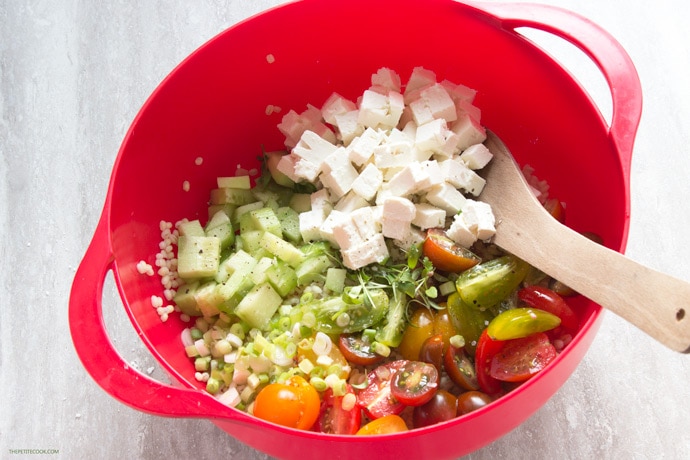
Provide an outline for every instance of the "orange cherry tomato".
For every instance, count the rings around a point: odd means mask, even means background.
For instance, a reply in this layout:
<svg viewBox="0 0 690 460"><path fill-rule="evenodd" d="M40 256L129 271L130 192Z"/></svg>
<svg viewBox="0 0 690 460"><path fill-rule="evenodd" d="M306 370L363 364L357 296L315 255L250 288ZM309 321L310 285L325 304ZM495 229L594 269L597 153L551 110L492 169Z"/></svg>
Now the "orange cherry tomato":
<svg viewBox="0 0 690 460"><path fill-rule="evenodd" d="M359 435L377 435L394 433L408 431L409 429L403 419L398 415L390 414L371 421L358 430L356 434Z"/></svg>
<svg viewBox="0 0 690 460"><path fill-rule="evenodd" d="M428 309L423 306L414 311L406 328L403 334L402 340L398 348L398 350L403 358L411 361L418 360L421 347L425 340L430 336L434 334L434 314Z"/></svg>
<svg viewBox="0 0 690 460"><path fill-rule="evenodd" d="M437 269L450 272L458 272L466 270L479 263L482 260L470 250L459 245L446 235L443 229L433 228L428 230L423 246L423 253L433 264Z"/></svg>
<svg viewBox="0 0 690 460"><path fill-rule="evenodd" d="M434 316L434 335L441 334L444 346L444 351L448 348L451 337L459 333L453 324L447 308L442 309L437 311Z"/></svg>
<svg viewBox="0 0 690 460"><path fill-rule="evenodd" d="M273 383L268 385L261 390L255 399L253 413L258 418L284 426L305 430L309 430L319 417L321 403L318 392L303 378L299 376L293 376L284 383Z"/></svg>

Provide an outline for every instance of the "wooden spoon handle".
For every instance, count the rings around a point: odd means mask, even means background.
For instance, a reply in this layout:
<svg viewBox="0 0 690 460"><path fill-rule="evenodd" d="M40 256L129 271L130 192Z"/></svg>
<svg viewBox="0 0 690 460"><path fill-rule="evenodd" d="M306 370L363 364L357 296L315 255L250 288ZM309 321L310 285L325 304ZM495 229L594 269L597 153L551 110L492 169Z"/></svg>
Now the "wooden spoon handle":
<svg viewBox="0 0 690 460"><path fill-rule="evenodd" d="M529 218L523 214L519 229L511 224L511 218L501 222L496 237L496 244L557 279L596 303L620 316L671 349L683 353L690 353L690 284L642 265L617 252L596 243L565 226L559 224L546 212L531 212Z"/></svg>

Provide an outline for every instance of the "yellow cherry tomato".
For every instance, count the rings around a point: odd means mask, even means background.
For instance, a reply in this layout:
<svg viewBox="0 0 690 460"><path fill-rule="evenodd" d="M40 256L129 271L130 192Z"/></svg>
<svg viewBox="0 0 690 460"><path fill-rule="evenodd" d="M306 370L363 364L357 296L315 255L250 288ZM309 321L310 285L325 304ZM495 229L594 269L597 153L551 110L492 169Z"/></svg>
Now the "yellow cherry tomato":
<svg viewBox="0 0 690 460"><path fill-rule="evenodd" d="M377 435L394 433L408 431L409 429L403 419L398 415L390 414L371 421L358 430L356 434L359 435Z"/></svg>
<svg viewBox="0 0 690 460"><path fill-rule="evenodd" d="M317 420L320 410L320 398L318 392L303 378L299 376L293 376L284 383L273 383L268 385L261 390L255 399L253 413L258 418L288 427L305 430L309 430Z"/></svg>

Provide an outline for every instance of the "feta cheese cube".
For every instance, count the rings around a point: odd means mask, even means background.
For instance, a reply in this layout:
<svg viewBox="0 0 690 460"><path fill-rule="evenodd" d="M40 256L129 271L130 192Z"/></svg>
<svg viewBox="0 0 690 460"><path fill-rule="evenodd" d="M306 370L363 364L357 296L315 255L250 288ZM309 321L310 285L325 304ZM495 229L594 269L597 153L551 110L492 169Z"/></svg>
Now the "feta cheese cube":
<svg viewBox="0 0 690 460"><path fill-rule="evenodd" d="M298 143L293 149L291 153L320 167L323 160L339 148L331 142L323 138L312 130L306 130L300 138Z"/></svg>
<svg viewBox="0 0 690 460"><path fill-rule="evenodd" d="M353 182L358 178L358 173L351 163L347 154L345 148L341 147L337 149L324 160L321 166L321 172L320 179L324 187L328 188L335 199L338 199L351 190Z"/></svg>
<svg viewBox="0 0 690 460"><path fill-rule="evenodd" d="M337 125L336 115L341 115L348 112L355 111L357 108L355 103L334 92L325 102L321 109L322 116L325 121L333 125Z"/></svg>
<svg viewBox="0 0 690 460"><path fill-rule="evenodd" d="M469 248L476 242L477 238L473 231L468 227L461 214L457 214L454 218L450 226L446 231L447 236L461 246L467 248Z"/></svg>
<svg viewBox="0 0 690 460"><path fill-rule="evenodd" d="M373 208L370 206L366 206L350 212L350 217L354 223L359 235L362 240L366 241L372 238L381 231L381 222L375 218L375 214Z"/></svg>
<svg viewBox="0 0 690 460"><path fill-rule="evenodd" d="M299 224L300 232L304 241L317 241L321 239L321 228L325 219L325 213L321 210L316 210L312 209L312 210L305 212L299 214Z"/></svg>
<svg viewBox="0 0 690 460"><path fill-rule="evenodd" d="M285 145L290 148L294 147L298 142L304 131L310 130L316 133L320 136L331 142L336 142L335 133L323 123L321 111L312 105L308 105L308 107L303 113L299 114L293 110L284 115L278 128L285 136Z"/></svg>
<svg viewBox="0 0 690 460"><path fill-rule="evenodd" d="M341 250L344 265L349 268L354 270L363 267L372 263L380 263L390 256L383 235L379 233L373 238L350 248Z"/></svg>
<svg viewBox="0 0 690 460"><path fill-rule="evenodd" d="M387 198L383 203L382 208L382 233L385 237L402 240L407 235L410 225L415 217L416 209L414 204L408 199L397 196Z"/></svg>
<svg viewBox="0 0 690 460"><path fill-rule="evenodd" d="M444 177L447 182L456 187L460 188L477 197L482 191L486 181L474 171L470 169L459 159L451 159L438 163Z"/></svg>
<svg viewBox="0 0 690 460"><path fill-rule="evenodd" d="M334 235L334 228L343 220L347 219L347 214L341 212L336 210L332 210L328 215L321 225L319 229L321 239L330 242L334 247L338 248L340 247Z"/></svg>
<svg viewBox="0 0 690 460"><path fill-rule="evenodd" d="M341 251L357 246L364 242L360 235L354 222L349 215L345 214L345 218L336 220L331 227L333 237L338 245L341 249Z"/></svg>
<svg viewBox="0 0 690 460"><path fill-rule="evenodd" d="M417 228L412 226L408 226L406 235L403 238L394 240L394 244L400 248L406 251L410 249L414 245L422 244L426 236L424 232Z"/></svg>
<svg viewBox="0 0 690 460"><path fill-rule="evenodd" d="M357 166L361 166L367 162L373 155L375 148L381 144L385 137L383 133L368 126L360 136L352 140L348 147L348 154L351 161Z"/></svg>
<svg viewBox="0 0 690 460"><path fill-rule="evenodd" d="M484 168L489 163L494 156L484 144L476 144L469 147L462 152L459 158L471 169L475 170Z"/></svg>
<svg viewBox="0 0 690 460"><path fill-rule="evenodd" d="M462 209L467 199L464 195L453 186L447 182L443 182L430 188L426 193L425 198L429 203L442 209L445 211L447 216L455 215Z"/></svg>
<svg viewBox="0 0 690 460"><path fill-rule="evenodd" d="M464 101L472 103L476 95L477 91L466 86L461 84L456 84L447 80L443 80L441 83L454 101Z"/></svg>
<svg viewBox="0 0 690 460"><path fill-rule="evenodd" d="M460 139L457 134L447 128L447 124L445 120L441 119L436 119L418 127L416 133L415 146L420 149L432 151L436 155L444 159L452 157L456 151L457 145Z"/></svg>
<svg viewBox="0 0 690 460"><path fill-rule="evenodd" d="M484 202L469 199L464 206L460 215L467 226L474 234L477 239L485 241L491 238L496 233L495 224L495 218L489 204Z"/></svg>
<svg viewBox="0 0 690 460"><path fill-rule="evenodd" d="M347 146L356 138L364 132L364 126L358 122L359 114L358 109L344 113L335 115L335 126L337 127L340 139L343 143L343 145Z"/></svg>
<svg viewBox="0 0 690 460"><path fill-rule="evenodd" d="M457 147L461 152L472 145L483 143L486 139L486 130L479 122L468 114L463 114L452 124L451 129L454 132L459 136Z"/></svg>
<svg viewBox="0 0 690 460"><path fill-rule="evenodd" d="M414 100L418 98L421 90L436 83L436 76L434 72L422 67L415 67L412 72L405 87L405 103L409 104Z"/></svg>
<svg viewBox="0 0 690 460"><path fill-rule="evenodd" d="M443 182L444 177L437 161L433 160L410 164L404 168L391 179L388 183L388 188L393 195L401 196L405 196L422 191Z"/></svg>
<svg viewBox="0 0 690 460"><path fill-rule="evenodd" d="M369 202L351 190L350 192L349 192L336 203L335 208L336 210L347 213L353 212L355 210L364 207L369 206Z"/></svg>
<svg viewBox="0 0 690 460"><path fill-rule="evenodd" d="M295 167L300 158L292 154L282 155L276 166L277 170L284 174L291 180L294 182L298 182L300 179L297 175L295 171Z"/></svg>
<svg viewBox="0 0 690 460"><path fill-rule="evenodd" d="M367 201L372 200L376 195L383 182L383 175L379 169L375 165L370 163L362 171L352 184L352 190Z"/></svg>
<svg viewBox="0 0 690 460"><path fill-rule="evenodd" d="M443 228L445 225L446 214L445 210L436 207L427 203L419 203L415 205L416 211L414 219L412 220L412 224L424 230L430 228Z"/></svg>
<svg viewBox="0 0 690 460"><path fill-rule="evenodd" d="M387 95L381 94L371 90L365 90L360 102L358 122L364 126L375 128L379 126L391 128L396 126L402 114L404 107L404 100L401 94L394 91L389 91Z"/></svg>
<svg viewBox="0 0 690 460"><path fill-rule="evenodd" d="M378 70L371 78L372 89L383 94L387 94L389 91L400 92L402 84L400 76L394 71L388 68L383 67Z"/></svg>

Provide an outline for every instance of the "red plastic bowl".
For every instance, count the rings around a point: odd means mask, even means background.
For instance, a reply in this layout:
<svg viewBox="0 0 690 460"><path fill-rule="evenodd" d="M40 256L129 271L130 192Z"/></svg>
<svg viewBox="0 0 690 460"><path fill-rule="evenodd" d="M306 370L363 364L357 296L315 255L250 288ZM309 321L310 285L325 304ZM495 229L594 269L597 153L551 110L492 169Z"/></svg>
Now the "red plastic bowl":
<svg viewBox="0 0 690 460"><path fill-rule="evenodd" d="M399 434L368 437L339 436L299 431L272 425L225 406L200 389L179 339L184 323L173 317L163 324L149 302L152 294L163 295L159 280L138 274L135 264L143 258L152 263L160 241L159 221L205 215L205 201L217 175L233 173L237 164L255 167L262 149L281 149L283 139L276 127L286 110L303 111L308 103L320 106L334 90L353 100L369 85L371 73L384 66L394 69L405 79L416 65L433 70L438 76L479 90L476 103L483 111L483 123L500 136L520 162L532 164L539 177L549 181L552 194L568 203L568 224L577 230L598 232L608 247L622 252L626 244L629 221L629 168L634 136L641 113L641 90L636 71L627 54L609 34L582 17L558 8L525 4L465 4L449 0L304 0L275 8L229 28L193 53L163 81L139 112L125 138L114 167L100 222L75 278L69 305L70 325L75 347L87 371L111 396L139 410L161 416L207 418L239 440L273 456L283 458L322 458L326 451L329 459L366 458L375 451L377 458L454 458L478 449L510 431L541 407L573 372L593 340L602 316L601 308L585 299L577 300L584 317L582 329L554 363L523 386L481 410L439 425ZM169 387L129 367L110 342L102 319L102 287L108 271L114 275L126 312L151 352L179 385ZM588 95L560 65L516 31L517 26L540 29L570 41L588 54L604 74L612 93L613 117L609 127ZM267 106L279 106L283 112L267 115ZM191 189L184 193L182 182L189 181ZM205 160L200 167L193 161L200 156Z"/></svg>

